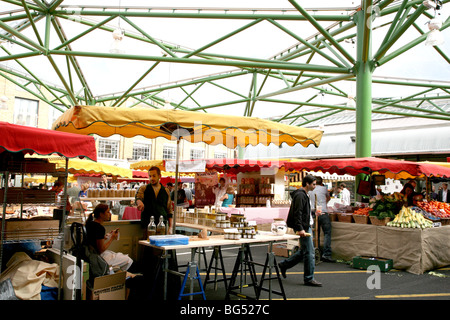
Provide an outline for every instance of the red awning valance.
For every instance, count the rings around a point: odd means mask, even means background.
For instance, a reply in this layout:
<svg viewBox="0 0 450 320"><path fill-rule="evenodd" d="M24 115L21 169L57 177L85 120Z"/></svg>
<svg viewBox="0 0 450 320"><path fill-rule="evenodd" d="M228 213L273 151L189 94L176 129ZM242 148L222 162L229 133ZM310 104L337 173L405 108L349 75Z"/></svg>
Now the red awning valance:
<svg viewBox="0 0 450 320"><path fill-rule="evenodd" d="M247 172L254 171L258 171L262 168L273 168L271 167L280 168L286 163L282 160L255 160L243 159L221 158L215 159L206 159L206 168L209 170L215 169L218 171L225 171L229 173Z"/></svg>
<svg viewBox="0 0 450 320"><path fill-rule="evenodd" d="M387 177L400 178L421 177L425 176L450 177L450 168L443 167L438 165L399 160L387 159L371 157L363 158L331 159L325 159L308 161L290 162L286 162L285 167L286 171L291 170L302 171L300 170L311 171L317 171L333 173L340 175L346 174L355 175L362 173L369 174L375 172L386 175Z"/></svg>
<svg viewBox="0 0 450 320"><path fill-rule="evenodd" d="M95 141L93 137L79 134L68 133L19 125L12 124L5 122L0 122L0 153L4 151L15 152L22 152L26 154L31 154L36 153L42 155L50 155L55 153L68 158L82 158L86 157L97 162L97 154L95 145Z"/></svg>

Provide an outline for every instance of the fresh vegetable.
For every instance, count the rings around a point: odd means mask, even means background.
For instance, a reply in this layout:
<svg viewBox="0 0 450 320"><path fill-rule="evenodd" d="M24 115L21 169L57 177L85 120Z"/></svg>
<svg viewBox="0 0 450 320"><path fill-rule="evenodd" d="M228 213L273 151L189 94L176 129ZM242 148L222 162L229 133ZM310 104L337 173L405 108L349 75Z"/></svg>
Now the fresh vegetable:
<svg viewBox="0 0 450 320"><path fill-rule="evenodd" d="M366 208L360 208L354 211L353 214L356 215L360 215L369 216L369 212L373 210L373 209L369 207L364 207Z"/></svg>
<svg viewBox="0 0 450 320"><path fill-rule="evenodd" d="M388 222L386 225L391 227L410 228L419 228L421 229L430 228L433 226L433 222L424 218L422 214L417 212L409 207L403 207L400 211L396 216L393 221Z"/></svg>
<svg viewBox="0 0 450 320"><path fill-rule="evenodd" d="M373 209L369 213L370 216L374 216L380 219L383 219L387 217L394 219L394 218L396 214L399 210L399 206L401 206L403 202L397 202L394 200L388 200L384 198L382 199L377 200L369 206Z"/></svg>

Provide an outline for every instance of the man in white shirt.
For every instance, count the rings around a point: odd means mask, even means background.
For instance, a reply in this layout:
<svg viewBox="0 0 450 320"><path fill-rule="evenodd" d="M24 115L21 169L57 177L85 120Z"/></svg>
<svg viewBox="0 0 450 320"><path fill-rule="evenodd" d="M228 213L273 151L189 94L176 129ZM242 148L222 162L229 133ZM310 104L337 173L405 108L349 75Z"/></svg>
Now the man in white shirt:
<svg viewBox="0 0 450 320"><path fill-rule="evenodd" d="M318 236L320 240L320 229L322 229L324 233L324 242L322 254L322 261L331 262L336 262L332 259L331 242L331 221L327 212L327 204L330 200L330 196L327 188L323 186L323 182L321 177L316 177L316 188L312 191L309 192L310 199L311 203L311 208L313 213L318 216ZM316 210L319 205L321 208L320 212Z"/></svg>
<svg viewBox="0 0 450 320"><path fill-rule="evenodd" d="M342 198L342 204L348 206L350 205L350 200L351 202L350 196L350 192L346 187L345 183L341 183L340 186L342 190L341 194Z"/></svg>

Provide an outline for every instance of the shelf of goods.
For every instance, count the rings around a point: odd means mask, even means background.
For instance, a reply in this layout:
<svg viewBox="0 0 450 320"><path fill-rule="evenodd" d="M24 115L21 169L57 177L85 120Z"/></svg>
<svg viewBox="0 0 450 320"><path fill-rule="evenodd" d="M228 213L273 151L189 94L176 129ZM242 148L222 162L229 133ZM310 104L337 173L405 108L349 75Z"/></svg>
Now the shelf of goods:
<svg viewBox="0 0 450 320"><path fill-rule="evenodd" d="M270 180L270 178L261 177L259 181L253 178L243 178L239 187L239 192L236 196L236 206L239 207L266 206L267 202L268 201L272 202L274 198L273 189L273 185Z"/></svg>
<svg viewBox="0 0 450 320"><path fill-rule="evenodd" d="M110 200L111 198L125 200L134 200L135 195L137 190L133 189L116 190L112 189L88 189L87 192L87 198L89 199Z"/></svg>
<svg viewBox="0 0 450 320"><path fill-rule="evenodd" d="M5 217L1 216L4 222L3 231L3 243L12 243L28 241L45 241L54 240L61 236L59 226L59 220L53 220L53 209L58 207L58 198L54 191L42 189L30 189L24 188L22 178L22 187L6 187L4 183L0 192L0 203L4 206ZM53 176L65 176L65 174L56 172L55 164L49 163L44 159L25 159L21 162L7 162L8 171L3 171L4 181L8 181L12 175L36 174L49 174Z"/></svg>

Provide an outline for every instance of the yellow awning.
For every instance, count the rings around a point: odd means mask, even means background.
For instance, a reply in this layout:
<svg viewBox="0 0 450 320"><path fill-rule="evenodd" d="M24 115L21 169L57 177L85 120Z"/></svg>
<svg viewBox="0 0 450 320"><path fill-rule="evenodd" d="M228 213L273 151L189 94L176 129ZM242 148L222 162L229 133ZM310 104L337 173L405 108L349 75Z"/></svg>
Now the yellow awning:
<svg viewBox="0 0 450 320"><path fill-rule="evenodd" d="M278 146L284 143L291 146L299 143L305 147L312 145L319 146L323 132L319 130L298 127L253 117L247 117L167 109L152 109L96 106L74 106L58 118L53 125L53 129L60 131L71 132L82 134L90 134L94 133L104 137L118 134L125 137L133 137L139 135L149 138L163 137L172 140L177 140L173 134L174 130L180 127L178 134L180 138L193 143L202 142L212 145L222 144L233 149L238 145L244 147L248 145L268 144L273 143Z"/></svg>
<svg viewBox="0 0 450 320"><path fill-rule="evenodd" d="M131 164L130 165L130 169L142 171L148 171L151 167L155 166L159 168L161 171L161 176L164 177L175 177L175 172L166 171L165 164L164 160L144 160ZM179 175L183 176L194 177L196 173L191 173L179 172Z"/></svg>
<svg viewBox="0 0 450 320"><path fill-rule="evenodd" d="M145 160L141 161L130 164L130 169L137 170L141 170L146 171L150 168L154 166L158 167L161 171L165 170L165 167L164 160Z"/></svg>
<svg viewBox="0 0 450 320"><path fill-rule="evenodd" d="M108 176L113 176L129 178L133 177L131 169L123 168L115 166L83 159L84 160L76 159L69 159L68 166L68 172L74 174L104 174ZM55 160L49 159L50 162L56 163L56 167L58 171L65 171L65 160Z"/></svg>

